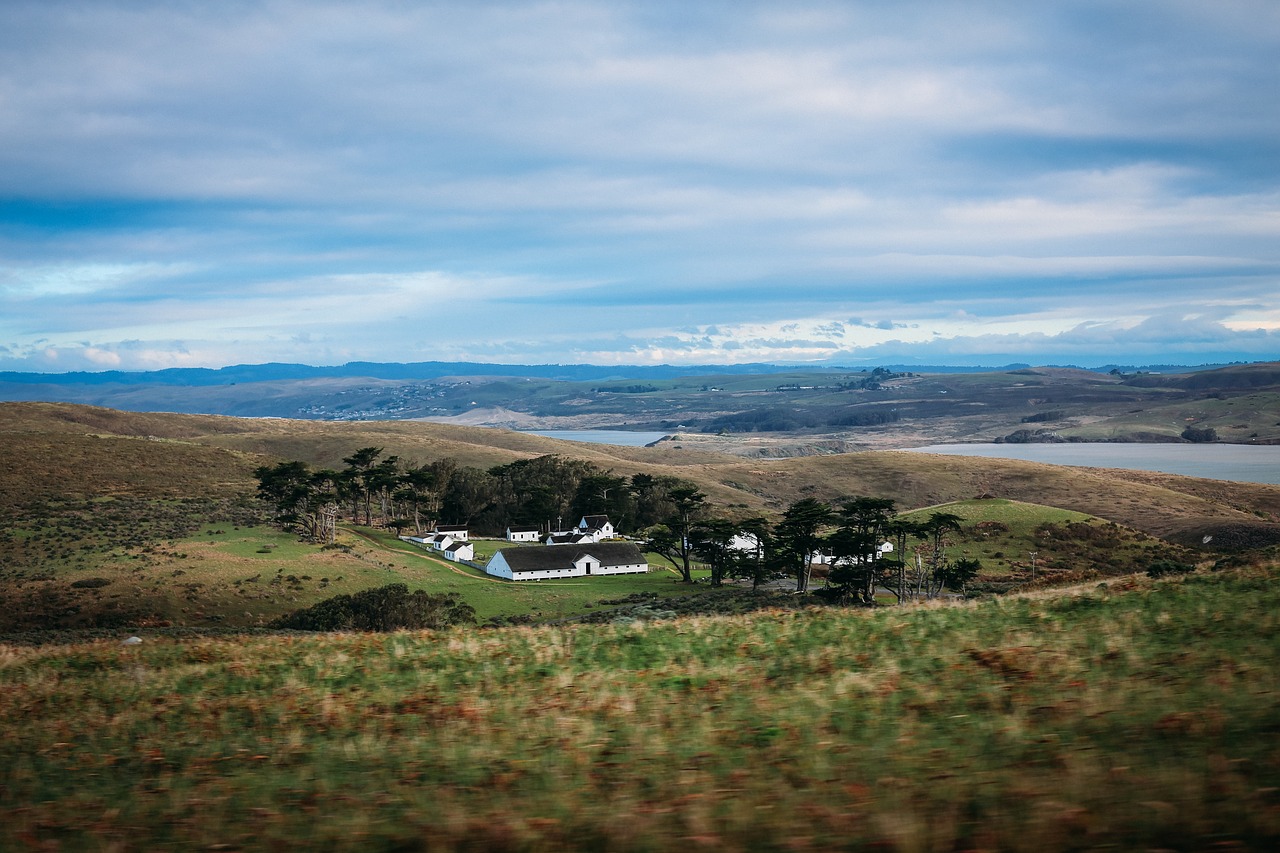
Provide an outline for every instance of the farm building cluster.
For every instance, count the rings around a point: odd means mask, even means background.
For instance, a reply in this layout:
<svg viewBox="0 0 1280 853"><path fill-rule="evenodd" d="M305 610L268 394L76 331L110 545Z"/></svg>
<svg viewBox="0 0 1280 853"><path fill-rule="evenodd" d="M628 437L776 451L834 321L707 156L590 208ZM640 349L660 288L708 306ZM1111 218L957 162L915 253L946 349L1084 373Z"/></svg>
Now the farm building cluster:
<svg viewBox="0 0 1280 853"><path fill-rule="evenodd" d="M618 533L606 515L583 516L575 529L543 533L538 527L509 527L504 538L511 543L542 543L543 547L518 547L501 549L492 556L484 567L487 574L516 581L606 575L646 573L649 567L643 553L635 543L614 540ZM401 537L437 551L450 560L471 562L474 558L474 548L468 540L468 531L465 526L438 526L432 535Z"/></svg>

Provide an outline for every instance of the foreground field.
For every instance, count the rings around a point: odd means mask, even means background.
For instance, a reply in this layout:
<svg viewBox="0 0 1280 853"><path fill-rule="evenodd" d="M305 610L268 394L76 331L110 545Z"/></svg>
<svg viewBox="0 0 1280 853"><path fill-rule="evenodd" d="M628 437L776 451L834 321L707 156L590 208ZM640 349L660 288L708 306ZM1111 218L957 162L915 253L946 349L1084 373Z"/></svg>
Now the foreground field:
<svg viewBox="0 0 1280 853"><path fill-rule="evenodd" d="M252 638L0 648L0 849L312 848L338 850L793 849L1208 849L1273 849L1280 840L1280 574L1273 568L1193 575L1165 582L1126 577L1064 593L865 613L816 611L640 624L381 635Z"/></svg>

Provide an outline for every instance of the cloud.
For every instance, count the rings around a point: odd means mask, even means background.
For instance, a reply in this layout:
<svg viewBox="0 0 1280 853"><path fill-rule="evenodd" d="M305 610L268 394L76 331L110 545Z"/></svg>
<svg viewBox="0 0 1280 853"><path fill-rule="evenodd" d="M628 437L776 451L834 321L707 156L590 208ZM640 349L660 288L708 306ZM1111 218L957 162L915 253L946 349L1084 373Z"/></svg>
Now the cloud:
<svg viewBox="0 0 1280 853"><path fill-rule="evenodd" d="M212 7L133 0L12 1L0 6L0 344L3 363L49 369L108 363L387 360L484 355L501 360L823 360L840 351L859 358L911 348L959 357L981 347L1083 353L1108 361L1156 343L1158 317L1178 315L1188 357L1217 345L1263 356L1280 321L1273 303L1280 275L1280 116L1270 103L1280 84L1280 12L1266 0L1163 3L1159 14L1127 4L806 2L687 5L585 0L542 4L268 2Z"/></svg>

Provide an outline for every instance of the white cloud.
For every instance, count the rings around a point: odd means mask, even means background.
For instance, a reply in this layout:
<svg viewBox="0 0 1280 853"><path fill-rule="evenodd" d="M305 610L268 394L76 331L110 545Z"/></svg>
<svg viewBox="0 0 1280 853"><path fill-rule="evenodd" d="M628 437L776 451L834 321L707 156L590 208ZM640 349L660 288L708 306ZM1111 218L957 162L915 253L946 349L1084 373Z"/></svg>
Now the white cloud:
<svg viewBox="0 0 1280 853"><path fill-rule="evenodd" d="M1270 102L1280 83L1280 12L1263 0L1164 3L1159 14L1127 4L806 2L692 5L582 0L539 4L270 2L211 7L125 0L12 1L0 9L0 346L44 366L118 357L120 364L352 358L387 360L487 352L504 360L801 360L902 348L1146 347L1147 319L1176 308L1189 346L1267 346L1280 268L1280 114Z"/></svg>

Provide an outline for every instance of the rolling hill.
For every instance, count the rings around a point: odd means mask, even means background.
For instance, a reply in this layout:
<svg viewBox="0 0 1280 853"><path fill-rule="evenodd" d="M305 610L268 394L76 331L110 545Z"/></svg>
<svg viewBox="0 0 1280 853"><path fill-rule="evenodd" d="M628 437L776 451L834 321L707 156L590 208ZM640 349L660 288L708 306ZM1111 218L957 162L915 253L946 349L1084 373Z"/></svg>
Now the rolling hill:
<svg viewBox="0 0 1280 853"><path fill-rule="evenodd" d="M380 532L344 535L336 551L291 545L291 538L264 528L264 508L255 498L254 468L287 459L334 467L357 449L374 446L418 464L445 458L483 469L549 454L582 459L623 477L641 473L691 480L707 493L712 504L742 514L775 514L802 497L836 500L858 494L892 498L901 510L964 506L970 525L985 521L1005 525L1012 505L1029 507L1032 519L993 540L968 534L956 543L966 555L984 559L983 583L998 589L1029 581L1026 553L1038 550L1051 578L1130 572L1161 556L1191 561L1232 551L1265 549L1280 542L1280 488L1137 472L885 451L755 460L665 444L644 448L581 444L492 429L397 421L346 423L127 412L66 404L14 403L0 405L0 509L9 521L0 535L0 596L11 605L0 619L0 630L148 623L197 626L253 626L327 596L400 580L425 590L465 594L484 618L525 614L544 619L578 615L617 591L584 588L530 593L501 592L478 570L463 571L409 550ZM627 592L667 595L677 590L656 574ZM1071 512L1095 527L1071 527L1059 518Z"/></svg>

